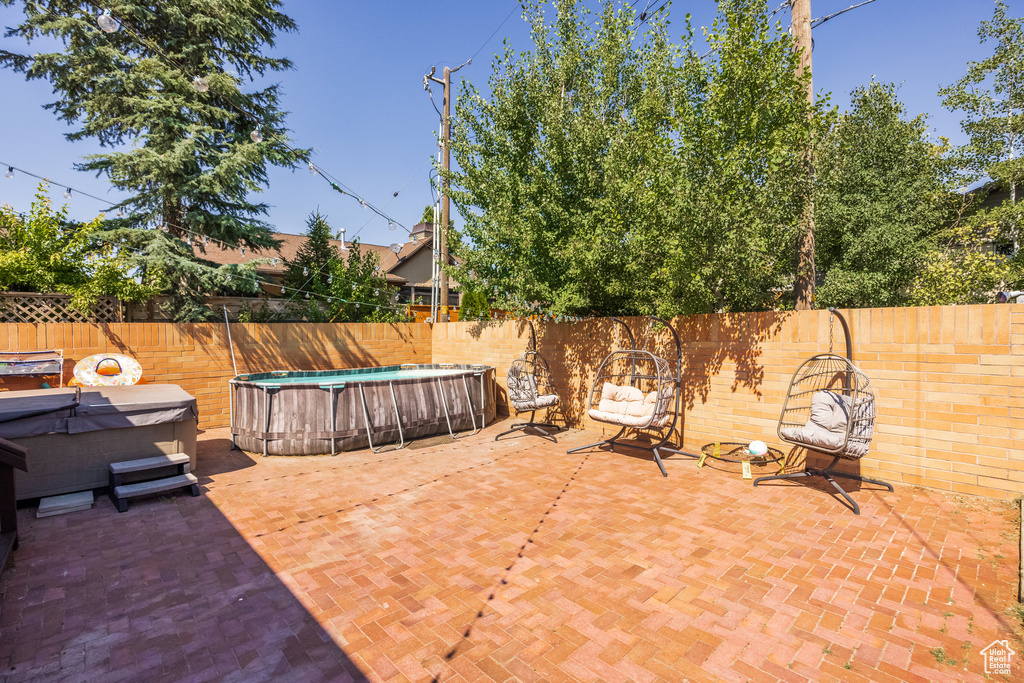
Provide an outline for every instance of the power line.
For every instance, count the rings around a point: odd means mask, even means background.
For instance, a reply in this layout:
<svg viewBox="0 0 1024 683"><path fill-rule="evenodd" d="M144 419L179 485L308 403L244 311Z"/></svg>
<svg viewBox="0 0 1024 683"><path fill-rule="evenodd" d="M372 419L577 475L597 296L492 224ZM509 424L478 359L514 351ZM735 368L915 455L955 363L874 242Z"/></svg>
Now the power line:
<svg viewBox="0 0 1024 683"><path fill-rule="evenodd" d="M476 57L493 38L502 27L515 12L517 7L514 7L505 18L492 33L469 59L466 63L472 62Z"/></svg>
<svg viewBox="0 0 1024 683"><path fill-rule="evenodd" d="M833 13L813 20L811 22L811 28L816 28L829 20L847 12L871 3L876 1L874 0L864 0L864 1Z"/></svg>

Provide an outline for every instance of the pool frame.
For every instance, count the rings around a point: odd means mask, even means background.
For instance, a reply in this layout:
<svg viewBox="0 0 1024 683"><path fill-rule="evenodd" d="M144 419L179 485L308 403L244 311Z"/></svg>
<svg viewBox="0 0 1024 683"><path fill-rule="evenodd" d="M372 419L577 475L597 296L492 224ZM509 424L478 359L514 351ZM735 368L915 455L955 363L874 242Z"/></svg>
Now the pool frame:
<svg viewBox="0 0 1024 683"><path fill-rule="evenodd" d="M229 405L232 447L265 455L325 455L368 447L377 452L391 440L400 449L413 439L447 431L455 439L456 432L472 428L474 434L495 418L495 369L489 365L446 364L407 364L371 368L319 371L283 371L241 374L229 381ZM374 375L412 369L419 370L458 370L450 374L402 379L373 379ZM265 380L296 376L309 378L308 382L272 383Z"/></svg>

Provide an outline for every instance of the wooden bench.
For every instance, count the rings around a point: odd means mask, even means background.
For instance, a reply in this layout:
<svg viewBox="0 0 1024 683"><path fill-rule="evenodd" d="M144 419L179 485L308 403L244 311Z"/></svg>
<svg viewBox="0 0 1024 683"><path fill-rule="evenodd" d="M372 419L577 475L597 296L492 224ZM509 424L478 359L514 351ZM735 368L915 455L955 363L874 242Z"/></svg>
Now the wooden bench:
<svg viewBox="0 0 1024 683"><path fill-rule="evenodd" d="M189 488L192 496L199 496L198 479L188 471L189 465L189 455L182 453L178 453L113 463L109 464L109 494L113 503L120 513L128 510L128 500L132 498L185 488ZM162 475L157 478L125 484L123 475L153 472L172 467L176 467L176 474L169 476Z"/></svg>

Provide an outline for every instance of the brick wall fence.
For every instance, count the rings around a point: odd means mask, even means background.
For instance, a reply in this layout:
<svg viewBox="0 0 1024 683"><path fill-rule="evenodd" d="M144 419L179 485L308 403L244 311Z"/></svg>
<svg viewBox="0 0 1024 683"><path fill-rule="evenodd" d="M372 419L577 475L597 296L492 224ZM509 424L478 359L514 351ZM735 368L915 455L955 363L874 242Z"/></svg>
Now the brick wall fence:
<svg viewBox="0 0 1024 683"><path fill-rule="evenodd" d="M844 310L852 331L855 363L870 377L877 396L876 436L869 456L843 467L874 478L1008 500L1024 492L1024 305L980 305L947 307ZM829 349L829 314L824 311L679 317L673 321L683 345L683 411L681 419L684 448L693 451L712 441L747 441L757 438L777 447L776 425L791 377L802 360ZM583 416L585 399L598 365L615 343L610 319L571 324L537 324L539 347L551 366L562 400L559 417L572 426L604 427ZM510 361L525 349L529 334L523 322L450 324L433 328L433 362L450 362L460 358L497 366L502 382ZM663 331L647 343L667 357L675 359L667 331ZM845 353L842 330L837 319L834 328L834 352ZM646 322L628 319L640 341L648 335ZM676 455L676 471L694 466ZM805 455L794 449L796 459Z"/></svg>
<svg viewBox="0 0 1024 683"><path fill-rule="evenodd" d="M869 477L1007 500L1024 492L1024 406L1024 305L844 310L853 332L855 361L871 379L878 398L876 436L870 454L849 466ZM803 359L829 348L829 313L818 311L678 317L672 322L683 344L683 405L681 429L685 449L693 451L710 441L747 441L757 437L779 447L775 427L791 375ZM522 321L450 323L431 327L425 324L232 324L239 371L319 369L434 362L482 363L495 366L502 387L510 362L525 349L529 333ZM199 399L202 428L227 425L227 380L233 375L224 324L127 323L123 324L0 324L0 350L65 349L67 378L75 361L97 352L122 352L140 359L148 381L177 383ZM539 346L552 368L562 400L554 421L596 429L604 427L584 417L584 402L597 366L615 343L611 320L592 320L574 324L536 323ZM646 322L629 319L641 345L674 359L667 331L648 336ZM38 388L40 378L0 378L0 389ZM674 473L688 472L692 462L673 455ZM842 329L835 321L834 351L844 354Z"/></svg>
<svg viewBox="0 0 1024 683"><path fill-rule="evenodd" d="M0 324L0 350L64 349L65 358L65 383L71 378L75 362L89 355L106 352L121 353L138 359L143 368L143 376L149 383L175 383L198 399L201 428L225 426L229 423L227 383L234 375L225 324L121 323L99 324L73 323L43 324ZM278 370L313 370L431 362L430 327L423 324L370 324L344 325L297 323L233 324L231 330L239 373ZM0 377L0 390L37 388L43 380L56 387L51 378Z"/></svg>

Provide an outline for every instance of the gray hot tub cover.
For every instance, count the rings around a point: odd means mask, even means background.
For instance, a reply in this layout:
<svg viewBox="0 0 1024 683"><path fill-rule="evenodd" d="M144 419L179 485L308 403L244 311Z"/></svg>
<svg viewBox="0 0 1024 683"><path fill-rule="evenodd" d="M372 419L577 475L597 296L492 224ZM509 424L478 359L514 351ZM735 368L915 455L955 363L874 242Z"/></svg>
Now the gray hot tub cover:
<svg viewBox="0 0 1024 683"><path fill-rule="evenodd" d="M76 388L8 392L0 394L0 438L19 438L54 433L74 433L152 425L198 418L196 399L176 385L154 384L147 385L104 387L82 387L76 403Z"/></svg>

